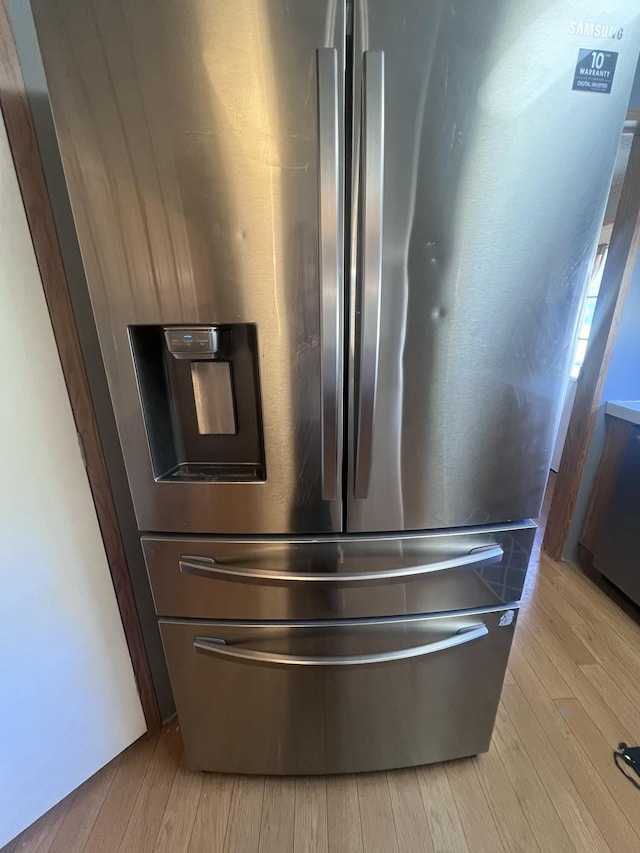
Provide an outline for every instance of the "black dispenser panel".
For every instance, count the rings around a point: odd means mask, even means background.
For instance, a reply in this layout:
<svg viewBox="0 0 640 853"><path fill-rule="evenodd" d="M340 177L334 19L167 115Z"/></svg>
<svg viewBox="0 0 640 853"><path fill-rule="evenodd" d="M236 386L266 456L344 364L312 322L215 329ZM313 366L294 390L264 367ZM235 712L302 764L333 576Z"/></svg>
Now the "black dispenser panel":
<svg viewBox="0 0 640 853"><path fill-rule="evenodd" d="M256 328L251 324L213 325L130 326L129 333L155 478L162 481L262 481L266 479L263 443Z"/></svg>

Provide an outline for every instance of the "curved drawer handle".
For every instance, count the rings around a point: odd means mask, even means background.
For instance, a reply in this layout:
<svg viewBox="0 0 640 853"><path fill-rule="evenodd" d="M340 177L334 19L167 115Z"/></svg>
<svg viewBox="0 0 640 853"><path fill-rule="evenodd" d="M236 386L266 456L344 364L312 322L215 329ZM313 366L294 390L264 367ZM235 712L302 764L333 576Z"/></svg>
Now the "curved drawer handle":
<svg viewBox="0 0 640 853"><path fill-rule="evenodd" d="M472 552L466 555L432 563L397 569L351 573L307 573L285 572L274 570L262 570L223 564L210 557L184 556L179 559L180 572L207 578L213 578L292 582L346 583L400 579L418 575L449 570L470 566L478 567L492 564L501 561L503 557L503 550L498 544L489 548Z"/></svg>
<svg viewBox="0 0 640 853"><path fill-rule="evenodd" d="M290 666L348 666L383 663L423 656L438 652L480 639L488 634L488 629L483 622L460 631L448 638L419 646L373 654L328 657L293 655L265 652L229 646L217 640L205 637L195 637L193 645L196 651L215 656L221 656L249 661Z"/></svg>

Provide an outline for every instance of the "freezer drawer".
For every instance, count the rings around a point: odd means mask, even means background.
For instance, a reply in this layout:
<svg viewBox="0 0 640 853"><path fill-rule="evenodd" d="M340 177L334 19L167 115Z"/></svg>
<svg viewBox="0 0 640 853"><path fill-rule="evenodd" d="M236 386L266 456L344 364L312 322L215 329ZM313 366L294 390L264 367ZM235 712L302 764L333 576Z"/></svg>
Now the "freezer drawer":
<svg viewBox="0 0 640 853"><path fill-rule="evenodd" d="M268 540L194 539L143 537L143 548L158 616L212 619L305 619L384 616L440 612L507 604L520 599L536 525L530 523L454 533L416 535L400 537L330 538L315 540Z"/></svg>
<svg viewBox="0 0 640 853"><path fill-rule="evenodd" d="M306 774L356 772L417 765L476 754L488 750L513 633L516 610L429 617L325 623L240 624L160 620L160 625L189 766L193 769L256 774Z"/></svg>

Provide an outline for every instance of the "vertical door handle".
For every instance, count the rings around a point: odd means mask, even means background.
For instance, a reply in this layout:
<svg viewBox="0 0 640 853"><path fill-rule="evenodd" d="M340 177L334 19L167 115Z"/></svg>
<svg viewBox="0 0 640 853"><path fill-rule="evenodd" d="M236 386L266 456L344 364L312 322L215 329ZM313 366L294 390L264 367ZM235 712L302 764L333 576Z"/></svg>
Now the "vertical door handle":
<svg viewBox="0 0 640 853"><path fill-rule="evenodd" d="M339 146L338 55L336 48L318 48L317 53L318 124L319 167L318 172L319 223L320 317L321 381L322 498L328 501L336 499L339 470L340 422L340 355L342 343L340 339L340 324L342 296L339 241L343 238L340 232Z"/></svg>
<svg viewBox="0 0 640 853"><path fill-rule="evenodd" d="M363 58L362 124L362 201L360 295L360 326L356 450L354 493L356 498L364 499L368 496L372 459L373 430L377 389L380 331L380 305L382 269L384 154L384 53L375 51L365 51Z"/></svg>

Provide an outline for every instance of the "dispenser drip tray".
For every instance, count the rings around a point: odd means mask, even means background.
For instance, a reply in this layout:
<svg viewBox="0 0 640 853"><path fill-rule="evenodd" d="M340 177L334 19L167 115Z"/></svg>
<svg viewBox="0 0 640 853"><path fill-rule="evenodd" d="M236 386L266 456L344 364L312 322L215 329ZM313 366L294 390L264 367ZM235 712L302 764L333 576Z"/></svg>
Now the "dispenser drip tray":
<svg viewBox="0 0 640 853"><path fill-rule="evenodd" d="M266 477L262 466L241 463L235 464L197 463L190 462L179 464L157 479L161 481L183 482L185 481L220 482L266 482Z"/></svg>

